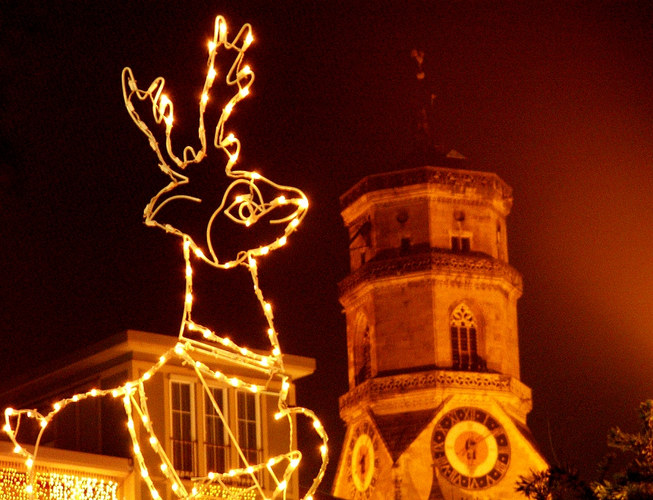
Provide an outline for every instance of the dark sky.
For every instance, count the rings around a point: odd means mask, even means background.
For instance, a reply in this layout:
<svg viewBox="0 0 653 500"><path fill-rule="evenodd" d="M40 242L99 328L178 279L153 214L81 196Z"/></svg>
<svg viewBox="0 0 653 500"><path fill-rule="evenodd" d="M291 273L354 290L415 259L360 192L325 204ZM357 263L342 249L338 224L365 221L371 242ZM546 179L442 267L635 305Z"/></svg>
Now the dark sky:
<svg viewBox="0 0 653 500"><path fill-rule="evenodd" d="M649 2L469 2L329 2L238 1L188 2L0 2L0 192L2 361L7 370L25 368L130 327L175 335L182 311L183 281L180 241L140 222L145 203L167 182L144 138L131 121L122 103L120 72L129 65L142 86L163 75L178 111L177 130L196 128L195 104L203 82L206 47L216 14L225 14L233 30L250 21L256 41L246 55L256 75L251 97L242 102L230 123L242 141L242 161L274 180L304 189L312 204L304 223L285 248L261 263L262 286L274 307L283 350L317 358L317 374L299 385L299 402L321 415L335 445L330 473L334 473L343 432L337 413L337 396L347 391L344 319L337 298L337 282L347 275L347 239L339 215L338 197L364 175L396 169L411 147L410 83L413 77L409 52L416 46L426 51L426 69L437 89L440 137L471 160L474 168L496 172L514 188L515 203L509 221L510 261L524 275L525 291L519 305L522 380L533 389L534 407L529 424L548 459L575 463L588 475L605 451L605 432L615 424L634 431L638 402L653 395L653 198L653 8ZM200 270L199 299L214 326L251 346L265 345L245 274Z"/></svg>

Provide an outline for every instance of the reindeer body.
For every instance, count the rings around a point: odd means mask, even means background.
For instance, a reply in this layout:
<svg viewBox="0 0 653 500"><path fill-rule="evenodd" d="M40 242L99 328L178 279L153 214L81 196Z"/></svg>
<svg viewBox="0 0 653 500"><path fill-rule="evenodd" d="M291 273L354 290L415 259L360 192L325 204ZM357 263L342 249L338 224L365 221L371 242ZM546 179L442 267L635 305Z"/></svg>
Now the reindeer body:
<svg viewBox="0 0 653 500"><path fill-rule="evenodd" d="M257 259L284 245L303 219L308 205L305 195L297 188L277 184L255 172L234 169L240 150L240 141L232 134L225 134L225 124L235 105L248 94L255 75L248 66L242 66L243 57L252 40L251 27L245 24L232 41L228 41L226 21L218 15L209 49L208 68L199 107L199 149L184 148L181 157L175 155L172 148L173 102L163 93L165 82L160 76L145 90L139 89L130 68L124 68L122 78L125 104L132 119L146 136L159 161L159 167L171 181L151 199L143 212L146 225L160 228L182 239L185 265L185 301L177 344L139 378L112 389L77 394L56 403L50 413L42 414L35 410L6 409L4 430L15 445L15 451L23 455L30 476L28 491L34 499L34 479L31 473L41 438L49 422L66 406L91 397L110 396L122 399L127 417L127 425L134 447L135 460L154 500L161 497L153 483L142 453L144 446L150 446L161 461L161 470L170 483L174 493L181 499L199 498L198 488L188 491L155 434L148 410L144 384L170 359L177 358L193 368L216 412L222 419L232 444L237 447L244 467L228 471L214 471L206 477L193 479L195 484L222 484L235 477L247 476L257 494L265 495L259 480L260 472L266 470L276 484L271 498L285 498L289 479L301 461L301 453L291 448L294 438L293 415L303 414L313 421L313 425L323 442L321 448L322 466L305 498L310 500L324 473L327 462L327 434L312 411L287 405L289 378L285 371L277 333L274 326L272 309L259 287ZM197 359L196 352L216 361L234 362L267 376L268 383L260 386L249 384L234 376L226 382L235 387L247 388L253 392L270 391L270 385L279 386L277 419L286 419L290 428L289 451L259 464L248 463L205 381L226 377ZM243 266L249 271L254 291L266 319L271 350L269 355L254 353L193 320L193 256L219 270ZM208 157L204 115L217 73L215 58L219 49L236 52L235 59L226 75L226 83L236 91L223 108L215 130L213 145L224 154L226 159L225 174L230 183L224 192L214 198L219 202L207 221L205 239L199 244L186 232L173 224L158 221L162 209L179 200L201 203L208 201L191 195L174 193L175 188L190 184L185 170L190 164L196 168ZM275 237L253 248L242 248L227 259L220 258L213 240L213 229L221 216L242 228L266 223L277 228ZM147 124L139 116L133 103L134 99L151 103L155 124L165 126L165 155ZM21 417L36 419L41 427L32 454L23 448L16 440ZM138 422L150 437L147 443L140 443L136 430ZM268 191L276 193L271 199Z"/></svg>

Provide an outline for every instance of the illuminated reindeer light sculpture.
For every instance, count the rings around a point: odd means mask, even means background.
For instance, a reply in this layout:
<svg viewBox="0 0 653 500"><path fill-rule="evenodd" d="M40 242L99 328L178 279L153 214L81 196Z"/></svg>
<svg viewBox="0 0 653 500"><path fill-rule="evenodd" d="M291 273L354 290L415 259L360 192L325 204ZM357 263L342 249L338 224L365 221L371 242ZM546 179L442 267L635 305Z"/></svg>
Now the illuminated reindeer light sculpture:
<svg viewBox="0 0 653 500"><path fill-rule="evenodd" d="M242 65L244 54L253 40L250 24L245 24L231 42L228 38L226 21L218 15L209 48L208 68L199 106L199 134L200 148L196 151L188 145L179 158L173 151L171 137L173 126L173 103L164 93L164 79L159 77L145 90L139 89L130 68L124 68L122 78L125 104L132 119L146 136L159 161L159 167L171 181L151 199L144 211L145 225L161 228L181 238L186 268L186 295L178 341L175 347L164 353L156 363L140 377L114 389L96 390L78 394L55 403L52 411L46 414L33 410L6 409L4 430L15 446L14 451L24 457L27 470L27 492L35 498L35 476L32 472L43 433L53 418L66 406L84 399L108 395L122 399L127 417L127 425L133 444L134 459L153 499L162 498L154 484L142 451L148 445L160 460L160 470L170 483L172 491L181 499L201 498L203 487L213 485L228 487L235 478L247 478L248 488L262 498L285 498L289 480L301 461L301 453L291 447L294 439L293 415L302 414L309 418L322 441L320 449L322 465L304 499L310 500L324 474L327 462L327 437L324 429L312 411L298 407L288 407L287 400L290 383L285 369L271 308L258 285L257 259L284 245L303 219L308 206L306 196L297 188L278 185L255 172L233 169L240 152L240 141L232 134L225 134L225 125L236 104L247 95L255 77L248 65ZM206 477L194 478L192 490L188 490L156 435L148 410L144 384L172 357L193 368L224 427L244 466L237 469L210 472ZM193 292L193 257L220 270L243 266L250 272L254 290L267 323L271 352L262 356L239 345L192 320ZM226 82L231 91L216 126L213 145L227 157L225 171L230 183L217 200L217 207L209 217L205 240L199 244L186 232L171 224L159 222L157 215L168 203L181 200L198 204L209 201L185 194L174 194L174 190L189 183L189 178L183 172L188 166L201 163L208 155L204 116L217 73L216 56L220 50L234 52L235 58L226 75ZM286 419L291 444L287 453L269 458L261 463L249 463L217 402L209 389L206 380L219 380L231 386L257 392L276 392L278 399L277 420ZM254 248L240 249L230 258L219 259L212 240L212 230L218 217L223 217L244 228L267 223L278 228L274 238ZM262 385L253 385L237 377L228 377L197 358L230 362L257 372L268 381ZM154 121L165 128L165 156L153 133L138 114L133 103L134 99L151 103ZM40 426L34 449L30 452L18 443L17 435L22 417L36 420ZM266 496L260 477L264 471L273 481L273 491ZM135 428L139 421L148 438L146 443L140 441ZM269 190L277 194L271 199L265 199Z"/></svg>

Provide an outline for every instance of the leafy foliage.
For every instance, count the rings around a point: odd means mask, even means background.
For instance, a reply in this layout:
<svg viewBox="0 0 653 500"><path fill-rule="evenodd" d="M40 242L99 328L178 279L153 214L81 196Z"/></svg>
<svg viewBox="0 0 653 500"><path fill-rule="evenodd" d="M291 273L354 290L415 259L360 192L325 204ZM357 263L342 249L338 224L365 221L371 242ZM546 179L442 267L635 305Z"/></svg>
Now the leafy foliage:
<svg viewBox="0 0 653 500"><path fill-rule="evenodd" d="M632 457L625 469L613 475L612 480L604 479L610 461L610 455L599 467L601 479L589 485L579 477L577 471L567 466L553 466L544 471L533 472L528 476L521 476L515 489L527 498L538 500L568 500L581 499L604 500L642 500L653 499L653 400L648 400L640 404L639 414L642 425L641 431L635 434L627 433L617 427L610 430L607 438L608 446Z"/></svg>
<svg viewBox="0 0 653 500"><path fill-rule="evenodd" d="M603 481L593 485L595 497L600 500L618 500L625 499L632 500L649 499L653 498L653 400L647 400L640 405L639 414L643 429L639 433L633 434L624 432L617 427L610 430L608 434L608 445L630 455L634 456L624 471L614 476L613 481Z"/></svg>
<svg viewBox="0 0 653 500"><path fill-rule="evenodd" d="M517 484L517 491L522 493L528 498L539 500L562 500L591 499L595 498L591 489L579 476L576 470L568 466L553 466L544 471L532 472L530 477L521 476Z"/></svg>

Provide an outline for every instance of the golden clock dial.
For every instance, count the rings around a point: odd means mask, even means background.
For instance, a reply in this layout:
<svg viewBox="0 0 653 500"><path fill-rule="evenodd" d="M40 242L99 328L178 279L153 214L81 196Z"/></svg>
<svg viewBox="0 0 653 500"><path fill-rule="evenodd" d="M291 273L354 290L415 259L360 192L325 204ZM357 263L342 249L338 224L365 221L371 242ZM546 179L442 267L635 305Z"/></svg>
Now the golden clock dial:
<svg viewBox="0 0 653 500"><path fill-rule="evenodd" d="M372 440L368 434L361 434L355 442L351 460L352 475L354 484L357 490L364 491L370 486L374 472L375 453Z"/></svg>
<svg viewBox="0 0 653 500"><path fill-rule="evenodd" d="M486 411L471 407L461 407L450 411L439 420L434 429L431 448L435 466L439 473L454 485L468 489L483 489L491 486L501 480L507 471L510 459L510 448L507 434L499 422Z"/></svg>
<svg viewBox="0 0 653 500"><path fill-rule="evenodd" d="M351 497L355 499L364 499L369 497L376 483L378 472L379 457L378 456L378 439L374 427L368 422L364 422L354 429L349 444L348 459L350 474L349 474Z"/></svg>

